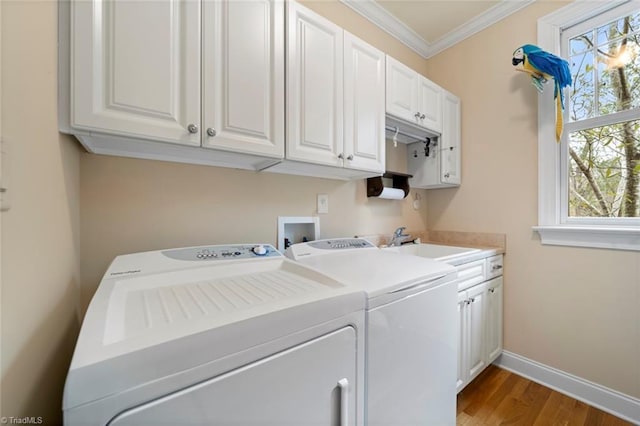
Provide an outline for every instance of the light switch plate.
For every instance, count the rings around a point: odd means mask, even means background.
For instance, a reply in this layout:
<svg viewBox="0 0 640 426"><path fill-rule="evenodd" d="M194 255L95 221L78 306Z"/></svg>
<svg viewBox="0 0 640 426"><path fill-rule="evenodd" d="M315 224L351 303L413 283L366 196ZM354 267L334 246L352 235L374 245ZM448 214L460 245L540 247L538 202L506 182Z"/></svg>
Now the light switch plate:
<svg viewBox="0 0 640 426"><path fill-rule="evenodd" d="M328 194L317 194L317 210L318 214L328 214L329 210L329 199Z"/></svg>

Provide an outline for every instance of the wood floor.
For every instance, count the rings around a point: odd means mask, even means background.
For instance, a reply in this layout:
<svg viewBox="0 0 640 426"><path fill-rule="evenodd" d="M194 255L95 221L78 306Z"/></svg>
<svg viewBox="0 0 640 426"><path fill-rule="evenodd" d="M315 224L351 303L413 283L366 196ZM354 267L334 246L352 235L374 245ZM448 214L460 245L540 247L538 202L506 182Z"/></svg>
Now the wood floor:
<svg viewBox="0 0 640 426"><path fill-rule="evenodd" d="M614 426L631 424L600 410L495 366L491 365L458 395L457 404L457 426L484 425L488 426L507 425L527 425L546 426L565 425Z"/></svg>

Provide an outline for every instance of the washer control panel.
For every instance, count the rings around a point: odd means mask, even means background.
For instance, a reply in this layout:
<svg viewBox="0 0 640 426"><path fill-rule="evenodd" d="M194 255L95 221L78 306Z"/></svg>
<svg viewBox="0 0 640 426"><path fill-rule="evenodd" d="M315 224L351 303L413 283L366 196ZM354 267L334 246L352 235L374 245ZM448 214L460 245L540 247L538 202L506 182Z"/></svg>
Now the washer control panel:
<svg viewBox="0 0 640 426"><path fill-rule="evenodd" d="M375 246L367 240L358 238L340 238L338 239L332 239L315 241L307 243L309 246L317 249L326 250L356 249L361 248L370 248Z"/></svg>
<svg viewBox="0 0 640 426"><path fill-rule="evenodd" d="M318 240L310 242L294 244L285 251L285 256L294 260L299 260L306 257L310 257L340 253L358 250L380 250L368 240L361 238L337 238L335 239Z"/></svg>
<svg viewBox="0 0 640 426"><path fill-rule="evenodd" d="M222 245L195 247L175 249L162 251L162 254L170 258L178 260L195 261L227 260L234 259L250 259L283 256L272 245L266 244L239 244L237 245Z"/></svg>

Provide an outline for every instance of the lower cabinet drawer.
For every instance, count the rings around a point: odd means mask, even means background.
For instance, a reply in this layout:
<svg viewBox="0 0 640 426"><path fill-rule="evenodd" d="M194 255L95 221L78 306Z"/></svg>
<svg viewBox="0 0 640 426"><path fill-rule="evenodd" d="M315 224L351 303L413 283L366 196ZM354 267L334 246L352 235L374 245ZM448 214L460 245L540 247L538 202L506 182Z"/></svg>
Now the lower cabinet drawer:
<svg viewBox="0 0 640 426"><path fill-rule="evenodd" d="M486 259L486 280L503 275L503 255L497 255Z"/></svg>
<svg viewBox="0 0 640 426"><path fill-rule="evenodd" d="M485 259L475 261L457 266L458 274L457 284L458 286L458 291L464 290L472 286L485 281L486 266Z"/></svg>

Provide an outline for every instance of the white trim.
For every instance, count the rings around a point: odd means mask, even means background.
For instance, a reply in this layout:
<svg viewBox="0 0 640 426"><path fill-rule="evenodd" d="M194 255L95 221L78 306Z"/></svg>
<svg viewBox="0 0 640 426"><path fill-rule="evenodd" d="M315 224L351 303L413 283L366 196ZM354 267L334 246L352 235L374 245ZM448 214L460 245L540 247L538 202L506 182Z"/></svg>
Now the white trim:
<svg viewBox="0 0 640 426"><path fill-rule="evenodd" d="M583 226L557 225L559 226L537 226L532 228L540 234L542 244L568 246L601 248L638 251L640 250L640 228L605 227Z"/></svg>
<svg viewBox="0 0 640 426"><path fill-rule="evenodd" d="M431 43L428 42L387 10L381 6L374 0L339 0L354 10L413 50L425 59L429 58L494 24L534 2L536 0L504 0L477 16Z"/></svg>
<svg viewBox="0 0 640 426"><path fill-rule="evenodd" d="M512 372L595 407L635 424L640 424L640 399L635 398L576 376L532 360L508 351L503 351L502 355L493 363L499 367Z"/></svg>
<svg viewBox="0 0 640 426"><path fill-rule="evenodd" d="M546 90L538 96L538 226L532 228L540 234L542 244L633 250L640 251L640 227L631 227L596 225L597 226L564 224L561 212L563 187L561 188L561 166L562 157L561 144L566 144L566 131L560 144L555 142L555 107L552 90ZM561 31L617 7L635 0L610 0L604 1L576 0L576 1L538 20L538 47L555 54L560 54L560 39Z"/></svg>
<svg viewBox="0 0 640 426"><path fill-rule="evenodd" d="M504 0L477 16L458 27L431 43L429 50L429 57L433 56L450 47L483 30L533 3L536 0Z"/></svg>
<svg viewBox="0 0 640 426"><path fill-rule="evenodd" d="M348 6L361 15L394 37L421 56L426 59L430 56L429 45L423 38L401 21L373 0L339 0L344 4Z"/></svg>

